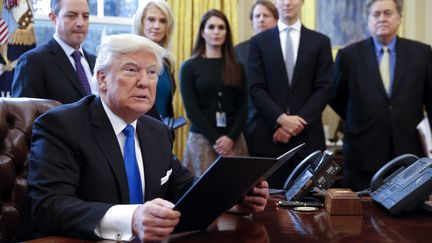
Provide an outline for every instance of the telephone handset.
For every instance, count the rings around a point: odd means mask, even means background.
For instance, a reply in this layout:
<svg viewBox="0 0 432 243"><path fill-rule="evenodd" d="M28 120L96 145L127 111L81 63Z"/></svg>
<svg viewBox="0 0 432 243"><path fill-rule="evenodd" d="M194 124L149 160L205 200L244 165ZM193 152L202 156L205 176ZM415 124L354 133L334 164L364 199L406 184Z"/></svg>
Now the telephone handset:
<svg viewBox="0 0 432 243"><path fill-rule="evenodd" d="M377 171L371 180L370 187L371 192L375 191L395 175L399 173L406 168L419 159L417 156L410 154L403 154L393 159L386 164L380 169ZM390 175L388 175L387 174L396 168L396 167L400 167ZM387 178L383 178L386 176L387 175Z"/></svg>
<svg viewBox="0 0 432 243"><path fill-rule="evenodd" d="M314 161L320 158L321 158L322 154L321 151L317 150L310 154L304 159L298 165L289 176L285 182L283 187L286 191L287 190L292 187L293 183L294 185L295 180L300 174L302 172L306 169L310 167Z"/></svg>
<svg viewBox="0 0 432 243"><path fill-rule="evenodd" d="M432 192L432 159L426 157L419 159L416 155L406 154L397 157L386 164L375 174L371 181L371 196L375 202L386 208L391 214L399 214L403 212L411 212L421 207Z"/></svg>
<svg viewBox="0 0 432 243"><path fill-rule="evenodd" d="M319 151L315 151L305 158L294 170L287 179L284 185L284 189L287 200L294 200L301 201L314 187L318 187L320 189L326 189L334 183L333 177L342 169L339 165L331 159L332 152L326 150L323 154Z"/></svg>

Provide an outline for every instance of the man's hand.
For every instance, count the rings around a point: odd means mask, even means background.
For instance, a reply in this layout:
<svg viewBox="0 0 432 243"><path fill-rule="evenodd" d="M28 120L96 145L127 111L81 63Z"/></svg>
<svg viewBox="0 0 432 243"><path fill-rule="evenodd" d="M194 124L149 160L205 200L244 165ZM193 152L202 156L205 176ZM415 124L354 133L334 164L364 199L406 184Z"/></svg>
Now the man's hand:
<svg viewBox="0 0 432 243"><path fill-rule="evenodd" d="M160 241L168 237L178 223L180 216L180 212L171 209L175 206L171 202L158 198L151 201L149 201L138 207L134 212L132 220L132 233L140 238L141 241Z"/></svg>
<svg viewBox="0 0 432 243"><path fill-rule="evenodd" d="M295 136L301 132L303 131L305 125L307 125L307 123L304 119L299 116L295 115L289 115L283 114L278 118L278 122L281 126L284 129L292 135Z"/></svg>
<svg viewBox="0 0 432 243"><path fill-rule="evenodd" d="M236 209L238 212L245 213L255 213L264 211L267 201L269 197L269 187L267 182L265 181L261 181L258 185L253 188L248 194L244 196L239 204L237 204Z"/></svg>
<svg viewBox="0 0 432 243"><path fill-rule="evenodd" d="M288 143L290 139L293 135L292 135L281 127L279 127L273 135L273 142L276 143L280 142L281 143Z"/></svg>
<svg viewBox="0 0 432 243"><path fill-rule="evenodd" d="M216 141L216 142L213 146L213 147L218 154L221 155L225 156L230 155L234 155L234 151L233 149L234 145L234 141L230 138L229 137L224 135L224 136L219 137Z"/></svg>

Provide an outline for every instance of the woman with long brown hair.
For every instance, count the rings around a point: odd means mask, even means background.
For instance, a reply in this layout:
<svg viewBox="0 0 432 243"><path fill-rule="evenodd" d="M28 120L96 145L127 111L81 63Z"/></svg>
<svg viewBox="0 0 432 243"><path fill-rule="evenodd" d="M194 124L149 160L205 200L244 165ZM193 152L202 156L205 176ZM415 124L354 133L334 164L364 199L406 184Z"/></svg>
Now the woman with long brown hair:
<svg viewBox="0 0 432 243"><path fill-rule="evenodd" d="M180 70L180 90L187 115L191 123L189 134L184 155L183 163L198 176L202 174L219 155L248 155L247 148L242 132L244 128L247 114L247 94L244 70L236 61L233 47L231 30L227 18L220 10L211 9L202 16L199 29L191 58L184 62Z"/></svg>

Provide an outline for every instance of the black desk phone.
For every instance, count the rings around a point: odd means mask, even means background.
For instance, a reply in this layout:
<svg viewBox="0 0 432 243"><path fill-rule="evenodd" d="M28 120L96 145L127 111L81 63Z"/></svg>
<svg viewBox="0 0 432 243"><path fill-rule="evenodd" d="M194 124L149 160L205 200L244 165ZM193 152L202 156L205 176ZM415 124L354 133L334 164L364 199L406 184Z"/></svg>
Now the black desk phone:
<svg viewBox="0 0 432 243"><path fill-rule="evenodd" d="M405 154L397 157L386 164L375 174L371 181L371 196L375 202L387 209L392 214L396 215L405 212L411 212L416 210L423 206L426 207L424 203L432 192L432 159L426 157L420 159L416 156L411 154Z"/></svg>
<svg viewBox="0 0 432 243"><path fill-rule="evenodd" d="M315 151L305 158L294 170L287 179L284 185L285 196L289 201L293 200L300 201L308 194L309 194L314 187L321 189L328 189L334 182L334 178L341 169L341 168L331 157L333 153L327 150L322 153L321 151Z"/></svg>

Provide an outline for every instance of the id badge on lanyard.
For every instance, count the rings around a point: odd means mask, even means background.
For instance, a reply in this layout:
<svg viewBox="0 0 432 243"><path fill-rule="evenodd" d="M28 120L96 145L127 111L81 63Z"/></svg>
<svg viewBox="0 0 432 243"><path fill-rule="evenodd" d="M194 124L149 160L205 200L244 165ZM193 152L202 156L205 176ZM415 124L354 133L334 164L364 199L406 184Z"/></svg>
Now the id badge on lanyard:
<svg viewBox="0 0 432 243"><path fill-rule="evenodd" d="M216 111L216 126L219 127L226 127L227 125L226 118L226 114L222 109L222 102L221 102L223 94L222 92L218 92L218 111Z"/></svg>

